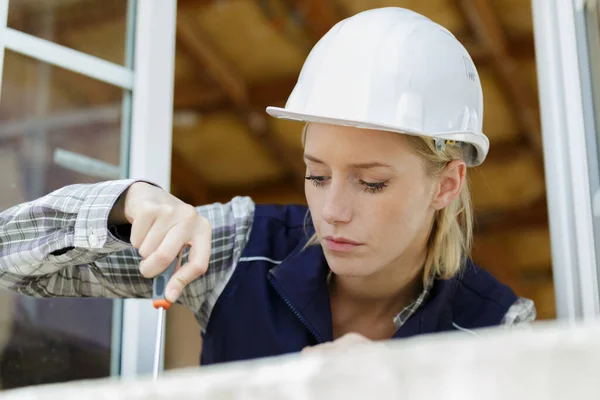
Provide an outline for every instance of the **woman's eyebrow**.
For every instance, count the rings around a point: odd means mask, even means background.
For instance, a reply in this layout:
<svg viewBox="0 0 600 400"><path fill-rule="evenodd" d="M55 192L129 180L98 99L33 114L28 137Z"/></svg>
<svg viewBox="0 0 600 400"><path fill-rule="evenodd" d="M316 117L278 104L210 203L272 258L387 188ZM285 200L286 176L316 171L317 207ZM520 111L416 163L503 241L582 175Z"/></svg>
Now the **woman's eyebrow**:
<svg viewBox="0 0 600 400"><path fill-rule="evenodd" d="M369 162L365 163L357 163L349 164L350 167L355 168L360 168L364 169L380 167L384 167L393 168L391 165L379 162ZM306 160L321 164L326 164L325 162L315 157L308 154L304 154L304 157Z"/></svg>

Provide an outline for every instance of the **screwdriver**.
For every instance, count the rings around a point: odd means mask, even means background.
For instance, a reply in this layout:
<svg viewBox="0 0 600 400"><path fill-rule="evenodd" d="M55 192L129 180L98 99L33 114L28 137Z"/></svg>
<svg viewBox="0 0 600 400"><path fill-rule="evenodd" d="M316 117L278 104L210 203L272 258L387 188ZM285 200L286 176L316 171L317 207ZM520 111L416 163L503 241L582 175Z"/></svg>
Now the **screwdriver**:
<svg viewBox="0 0 600 400"><path fill-rule="evenodd" d="M165 318L165 312L170 308L171 304L166 298L165 293L165 289L168 282L173 275L182 253L171 263L167 269L153 279L153 293L152 295L153 305L158 311L158 319L156 340L153 370L153 378L155 381L158 377L159 371L163 363L163 337Z"/></svg>

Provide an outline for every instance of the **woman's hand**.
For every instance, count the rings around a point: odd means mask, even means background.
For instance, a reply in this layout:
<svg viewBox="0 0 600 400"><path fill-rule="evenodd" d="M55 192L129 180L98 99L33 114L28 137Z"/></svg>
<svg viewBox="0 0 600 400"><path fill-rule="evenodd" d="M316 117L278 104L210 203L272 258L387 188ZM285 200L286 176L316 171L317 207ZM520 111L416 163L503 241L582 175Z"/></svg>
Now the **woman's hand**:
<svg viewBox="0 0 600 400"><path fill-rule="evenodd" d="M371 343L373 342L371 340L357 333L348 333L335 340L332 342L323 343L318 345L309 347L305 347L302 351L303 354L307 353L322 352L328 352L346 349L353 346Z"/></svg>
<svg viewBox="0 0 600 400"><path fill-rule="evenodd" d="M164 271L179 254L183 247L190 246L190 250L187 263L177 270L167 285L165 293L168 300L174 302L181 294L185 286L205 273L207 269L211 250L212 230L211 222L197 213L193 206L187 204L160 188L143 182L137 182L130 186L113 208L109 217L109 224L121 224L128 223L132 224L130 242L137 249L144 260L140 264L140 271L143 276L149 278L155 277Z"/></svg>

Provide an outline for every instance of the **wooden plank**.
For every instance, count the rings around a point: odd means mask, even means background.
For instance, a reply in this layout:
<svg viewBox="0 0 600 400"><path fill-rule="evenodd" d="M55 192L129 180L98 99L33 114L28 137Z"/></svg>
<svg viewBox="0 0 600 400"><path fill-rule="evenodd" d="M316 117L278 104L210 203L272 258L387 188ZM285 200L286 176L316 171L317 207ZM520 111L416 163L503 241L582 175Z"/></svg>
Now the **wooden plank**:
<svg viewBox="0 0 600 400"><path fill-rule="evenodd" d="M543 228L548 226L548 218L547 203L545 197L537 201L526 207L521 207L509 210L505 210L493 212L480 212L475 214L475 218L476 224L475 229L477 233L482 233L506 231L519 231L523 229Z"/></svg>
<svg viewBox="0 0 600 400"><path fill-rule="evenodd" d="M228 61L217 52L208 35L204 34L194 19L189 15L185 13L178 13L177 22L177 39L180 45L184 47L195 62L203 67L236 105L245 107L248 103L248 94L246 84L242 76L233 67Z"/></svg>
<svg viewBox="0 0 600 400"><path fill-rule="evenodd" d="M227 108L231 108L232 104L226 94L219 88L212 88L200 83L196 80L175 82L174 93L174 109L193 109L202 112L210 112Z"/></svg>
<svg viewBox="0 0 600 400"><path fill-rule="evenodd" d="M286 167L288 177L296 186L299 190L303 188L304 182L304 177L306 168L300 155L296 154L288 148L285 144L271 129L267 121L267 117L264 110L242 110L238 112L240 118L245 121L251 132L254 136L270 154L275 155L275 161L284 163Z"/></svg>
<svg viewBox="0 0 600 400"><path fill-rule="evenodd" d="M172 176L173 186L173 194L181 200L193 205L209 204L217 202L225 203L237 196L250 196L256 204L306 204L304 192L299 190L295 184L287 180L268 182L257 182L250 184L241 184L230 187L218 187L210 186L206 187L202 185L202 178L196 173L194 168L188 169L183 169L175 166L174 163ZM197 189L193 186L196 181L200 182ZM181 182L178 178L185 179L185 182ZM173 161L176 161L174 156Z"/></svg>
<svg viewBox="0 0 600 400"><path fill-rule="evenodd" d="M465 47L478 68L482 66L487 66L494 63L490 50L487 46L480 44L478 37L473 37L472 33L458 33L454 35ZM535 44L532 36L522 36L513 38L510 40L506 39L506 45L510 50L510 54L515 60L530 59L535 57Z"/></svg>
<svg viewBox="0 0 600 400"><path fill-rule="evenodd" d="M315 43L332 28L335 24L344 19L347 14L337 2L329 0L289 0L289 4L299 17L301 22Z"/></svg>
<svg viewBox="0 0 600 400"><path fill-rule="evenodd" d="M489 0L458 0L461 9L482 47L489 52L498 77L502 82L502 86L506 91L507 98L512 106L514 114L521 126L523 132L540 163L543 158L543 154L540 123L536 105L535 94L527 84L520 73L515 59L512 55L508 41L496 16Z"/></svg>
<svg viewBox="0 0 600 400"><path fill-rule="evenodd" d="M272 203L281 204L306 204L304 191L299 191L295 184L286 180L275 182L265 182L249 185L241 185L229 188L225 187L219 188L214 187L209 190L208 199L211 202L225 202L236 196L250 196L257 204L268 204Z"/></svg>
<svg viewBox="0 0 600 400"><path fill-rule="evenodd" d="M195 80L193 81L187 81L175 82L175 90L174 105L176 109L184 108L197 110L201 112L225 111L236 106L220 87L212 88ZM248 86L248 106L257 109L263 109L271 105L284 104L288 97L291 93L297 81L297 76L286 78L278 79Z"/></svg>
<svg viewBox="0 0 600 400"><path fill-rule="evenodd" d="M350 15L338 2L331 0L287 0L291 7L291 11L298 15L301 23L309 35L315 43L337 23ZM486 45L480 44L478 38L474 38L469 34L462 32L453 32L455 35L467 49L476 64L479 65L485 64L491 61L490 52ZM534 56L535 49L533 37L528 36L516 38L511 41L511 46L512 54L521 57L529 58ZM468 4L470 0L465 0Z"/></svg>
<svg viewBox="0 0 600 400"><path fill-rule="evenodd" d="M475 169L471 169L469 178L474 205L476 210L483 212L498 212L508 209L527 207L545 197L546 191L544 180L538 169L538 164L528 148L521 148L512 152L512 157L504 159L490 159L485 161L482 166Z"/></svg>
<svg viewBox="0 0 600 400"><path fill-rule="evenodd" d="M511 230L482 232L476 233L474 237L472 259L484 268L519 292L526 276L541 275L552 265L550 238L547 226L543 227L524 227L516 231Z"/></svg>
<svg viewBox="0 0 600 400"><path fill-rule="evenodd" d="M227 96L240 119L246 124L255 139L259 141L268 151L271 157L277 162L283 162L288 175L300 189L303 182L304 166L295 160L298 159L272 131L266 121L264 110L255 110L251 107L248 87L242 76L235 69L226 58L221 55L198 24L187 14L179 13L177 27L177 37L199 67L204 69L215 81Z"/></svg>
<svg viewBox="0 0 600 400"><path fill-rule="evenodd" d="M487 157L484 163L496 163L509 162L514 159L516 154L521 154L525 151L527 151L529 145L527 140L523 136L519 136L517 141L510 141L499 143L491 143L489 152Z"/></svg>
<svg viewBox="0 0 600 400"><path fill-rule="evenodd" d="M250 87L249 92L250 103L256 107L264 107L277 104L285 104L289 96L297 83L298 75L288 77L274 80L253 85Z"/></svg>
<svg viewBox="0 0 600 400"><path fill-rule="evenodd" d="M189 204L196 205L206 204L209 200L208 189L203 177L199 173L197 169L174 145L172 149L171 173L172 190L173 194Z"/></svg>

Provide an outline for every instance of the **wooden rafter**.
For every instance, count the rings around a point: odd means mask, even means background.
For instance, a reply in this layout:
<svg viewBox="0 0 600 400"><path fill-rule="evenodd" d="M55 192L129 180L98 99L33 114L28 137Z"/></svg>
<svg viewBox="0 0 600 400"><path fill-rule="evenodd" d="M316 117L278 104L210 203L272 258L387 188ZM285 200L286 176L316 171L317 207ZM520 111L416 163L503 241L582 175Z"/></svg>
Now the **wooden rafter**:
<svg viewBox="0 0 600 400"><path fill-rule="evenodd" d="M203 178L197 171L197 170L176 147L172 147L171 174L172 187L179 189L177 195L183 200L191 204L196 205L205 204L209 202L208 188Z"/></svg>
<svg viewBox="0 0 600 400"><path fill-rule="evenodd" d="M208 202L224 202L228 201L235 196L248 196L252 198L255 203L269 203L278 202L282 198L289 198L292 202L297 203L305 204L305 200L303 191L299 191L296 185L284 180L281 181L252 183L246 186L240 185L231 188L219 187L212 187L208 195Z"/></svg>
<svg viewBox="0 0 600 400"><path fill-rule="evenodd" d="M307 32L313 41L316 42L336 24L345 17L344 12L334 1L326 0L283 0L289 4L299 16Z"/></svg>
<svg viewBox="0 0 600 400"><path fill-rule="evenodd" d="M55 2L26 2L16 1L10 3L9 16L9 26L16 29L22 30L27 33L37 35L40 28L40 22L51 15L54 29L60 30L75 31L81 29L91 29L96 25L116 21L122 21L126 19L127 4L121 0L106 0L101 2L89 1Z"/></svg>
<svg viewBox="0 0 600 400"><path fill-rule="evenodd" d="M491 145L489 153L486 159L485 163L505 162L509 162L514 159L515 155L523 152L523 149L526 149L529 144L527 140L523 136L519 136L516 140Z"/></svg>
<svg viewBox="0 0 600 400"><path fill-rule="evenodd" d="M183 108L209 112L230 109L235 105L223 90L219 87L215 88L211 88L204 84L200 84L196 82L175 82L175 108ZM264 109L267 106L284 103L296 84L297 80L297 76L293 76L288 78L278 79L253 85L247 87L247 101L252 107Z"/></svg>
<svg viewBox="0 0 600 400"><path fill-rule="evenodd" d="M231 102L225 93L218 87L211 87L205 84L198 83L196 80L175 82L174 93L174 109L193 109L202 112L210 112L221 109L231 107Z"/></svg>
<svg viewBox="0 0 600 400"><path fill-rule="evenodd" d="M217 52L208 35L204 34L200 28L197 22L193 21L191 16L184 14L179 14L177 20L177 39L185 48L194 61L198 63L215 81L232 101L238 106L243 107L247 107L248 103L248 96L246 83L243 78L233 67L228 61Z"/></svg>
<svg viewBox="0 0 600 400"><path fill-rule="evenodd" d="M269 127L264 115L264 110L255 111L250 104L249 89L243 78L227 60L220 54L207 36L188 14L179 13L177 24L177 38L179 42L187 51L194 61L210 75L233 104L237 115L246 125L255 138L266 148L275 161L284 165L289 176L296 180L297 184L301 185L304 171L300 158L289 150Z"/></svg>
<svg viewBox="0 0 600 400"><path fill-rule="evenodd" d="M288 3L299 16L308 34L314 42L318 41L323 35L337 23L348 16L339 4L331 0L281 0ZM476 64L479 65L490 62L490 57L488 49L480 44L478 40L473 40L471 35L463 32L453 32L458 39L467 49ZM534 42L531 36L516 37L510 41L511 54L517 58L530 57L534 54ZM470 0L465 1L470 4Z"/></svg>
<svg viewBox="0 0 600 400"><path fill-rule="evenodd" d="M492 213L476 213L476 229L477 233L485 233L491 230L495 232L500 231L513 231L527 228L546 227L548 223L548 216L546 199L543 198L524 208L517 208L513 210L508 210Z"/></svg>
<svg viewBox="0 0 600 400"><path fill-rule="evenodd" d="M543 154L540 123L535 100L535 95L519 71L517 63L511 52L510 45L494 12L489 0L458 0L462 11L480 44L489 55L504 89L509 102L525 136L535 155L541 163Z"/></svg>
<svg viewBox="0 0 600 400"><path fill-rule="evenodd" d="M535 98L535 94L518 69L516 57L528 54L534 56L533 45L524 40L518 46L514 41L509 42L493 9L490 0L458 0L461 9L483 52L480 57L488 56L504 91L507 100L512 107L512 111L519 124L522 135L522 141L499 146L492 146L490 153L490 158L500 162L504 159L509 160L516 152L518 147L529 147L537 161L541 176L543 180L543 153L540 123ZM548 221L546 200L544 196L526 208L514 210L508 210L491 214L476 213L477 228L479 232L522 229L526 227L535 227L546 226Z"/></svg>
<svg viewBox="0 0 600 400"><path fill-rule="evenodd" d="M542 192L541 197L519 208L492 211L488 210L475 210L476 231L483 233L493 230L496 231L520 229L527 227L538 227L547 225L548 221L546 200ZM524 137L518 140L499 144L491 146L490 152L485 162L485 165L508 163L514 162L515 156L523 153L527 148L528 144Z"/></svg>
<svg viewBox="0 0 600 400"><path fill-rule="evenodd" d="M455 36L465 47L476 65L478 66L489 65L495 61L490 57L490 53L486 46L480 44L479 39L474 39L471 34L457 33ZM507 47L510 48L510 53L514 60L529 59L535 56L535 44L532 36L528 35L526 36L518 36L506 42Z"/></svg>

